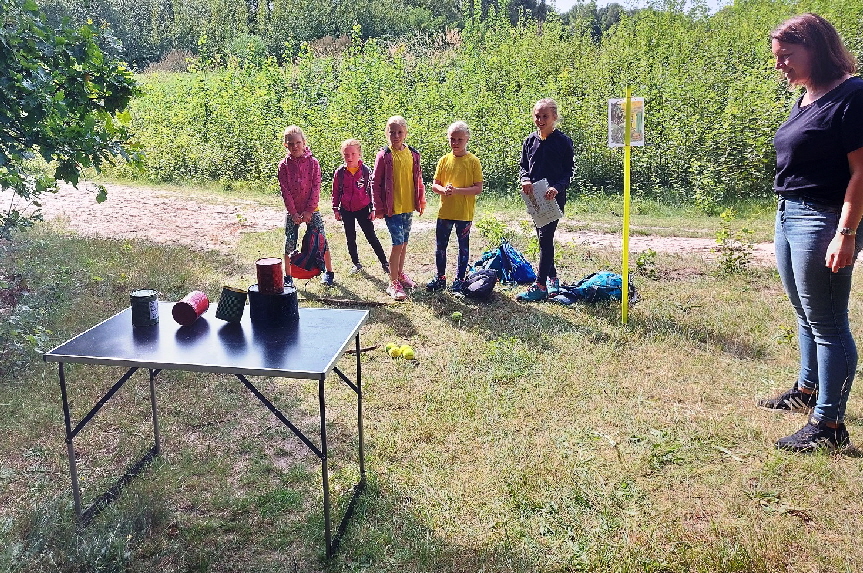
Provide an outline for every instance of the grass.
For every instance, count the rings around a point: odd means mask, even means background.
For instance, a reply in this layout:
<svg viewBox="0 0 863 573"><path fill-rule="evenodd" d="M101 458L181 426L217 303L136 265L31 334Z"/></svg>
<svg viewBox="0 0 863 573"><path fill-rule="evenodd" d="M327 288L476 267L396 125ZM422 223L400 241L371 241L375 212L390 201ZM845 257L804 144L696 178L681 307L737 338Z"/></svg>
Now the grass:
<svg viewBox="0 0 863 573"><path fill-rule="evenodd" d="M83 239L44 225L0 247L0 280L18 304L0 326L3 364L0 389L0 571L419 572L849 572L863 569L863 550L855 543L863 523L863 467L856 456L797 456L772 450L771 441L800 427L803 417L758 411L753 400L786 387L794 377L796 349L785 334L795 322L774 269L759 268L742 275L717 273L716 262L658 252L653 258L651 277L634 277L642 299L631 309L629 326L619 324L619 305L565 307L515 304L515 290L500 289L488 304L417 291L409 302L372 307L361 343L381 347L363 355L368 487L336 558L323 562L320 474L316 459L233 379L211 375L162 372L158 384L164 454L88 529L74 528L55 366L43 364L39 354L128 305L128 292L144 287L159 289L162 300L175 300L196 287L215 296L221 284L241 281L259 254L280 252L282 231L245 236L234 256L125 241ZM85 500L98 493L149 446L147 381L136 375L75 440ZM331 484L341 509L357 476L351 391L330 379ZM377 272L350 278L341 229L330 227L338 287L329 296L386 302L384 276ZM300 381L256 379L300 427L315 433L316 395L313 385ZM619 265L619 253L570 245L560 249L559 269L565 281ZM79 417L116 372L109 368L76 366L69 373L72 407ZM407 266L423 281L433 274L433 228L412 234ZM656 214L650 225L696 229L719 224L674 212ZM856 387L847 410L851 439L863 440L863 411ZM389 341L409 343L419 352L416 362L390 359L381 349ZM316 280L300 284L307 306L326 293ZM599 208L583 217L599 227L612 219ZM861 303L852 301L852 325L861 340ZM530 236L514 225L513 241L527 250ZM517 211L505 207L485 213L505 220ZM361 239L360 254L372 269L373 254ZM746 223L769 228L769 213ZM472 252L478 256L484 239L476 231ZM352 359L339 364L351 376Z"/></svg>

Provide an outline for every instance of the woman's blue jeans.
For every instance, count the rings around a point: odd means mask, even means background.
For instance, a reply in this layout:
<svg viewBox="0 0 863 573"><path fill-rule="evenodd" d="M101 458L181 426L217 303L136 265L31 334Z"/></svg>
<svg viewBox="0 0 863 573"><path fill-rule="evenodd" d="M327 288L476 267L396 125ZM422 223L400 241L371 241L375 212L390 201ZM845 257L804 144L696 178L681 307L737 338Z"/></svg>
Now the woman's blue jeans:
<svg viewBox="0 0 863 573"><path fill-rule="evenodd" d="M853 265L841 269L834 274L826 265L826 251L837 230L841 208L817 204L801 198L780 198L778 205L775 228L775 247L777 266L784 288L797 314L800 357L799 387L818 390L817 402L812 418L826 422L842 422L858 360L857 348L849 327L848 311ZM858 232L856 242L856 252L860 251L863 240Z"/></svg>

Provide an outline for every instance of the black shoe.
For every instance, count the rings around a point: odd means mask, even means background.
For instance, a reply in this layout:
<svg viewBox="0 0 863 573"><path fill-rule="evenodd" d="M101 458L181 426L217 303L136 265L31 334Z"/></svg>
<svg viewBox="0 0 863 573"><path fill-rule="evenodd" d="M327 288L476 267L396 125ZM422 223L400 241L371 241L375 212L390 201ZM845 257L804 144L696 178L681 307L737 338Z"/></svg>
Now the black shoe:
<svg viewBox="0 0 863 573"><path fill-rule="evenodd" d="M324 272L322 280L322 285L326 287L332 287L334 284L334 272Z"/></svg>
<svg viewBox="0 0 863 573"><path fill-rule="evenodd" d="M385 274L388 275L390 274L390 267L388 262L384 260L381 264L382 269Z"/></svg>
<svg viewBox="0 0 863 573"><path fill-rule="evenodd" d="M426 283L426 290L431 291L440 291L446 288L446 276L441 276L432 279Z"/></svg>
<svg viewBox="0 0 863 573"><path fill-rule="evenodd" d="M762 408L774 410L782 410L792 412L798 412L807 413L817 404L817 395L814 393L808 393L802 392L796 384L793 388L774 398L770 398L760 399L757 405Z"/></svg>
<svg viewBox="0 0 863 573"><path fill-rule="evenodd" d="M839 424L837 428L831 428L823 422L812 419L802 428L793 434L779 440L775 444L776 448L801 453L809 453L819 451L834 452L850 445L850 437L844 424Z"/></svg>

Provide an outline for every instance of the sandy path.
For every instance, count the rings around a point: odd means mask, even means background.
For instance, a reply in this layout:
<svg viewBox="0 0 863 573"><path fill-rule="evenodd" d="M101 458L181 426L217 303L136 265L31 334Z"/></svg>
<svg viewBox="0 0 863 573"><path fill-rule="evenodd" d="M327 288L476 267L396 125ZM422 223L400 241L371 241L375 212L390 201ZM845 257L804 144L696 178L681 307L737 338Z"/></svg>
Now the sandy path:
<svg viewBox="0 0 863 573"><path fill-rule="evenodd" d="M108 199L100 204L95 201L94 186L82 184L79 189L63 184L56 194L49 194L41 198L45 220L63 219L71 229L84 235L114 238L141 239L167 244L176 243L198 248L230 252L235 248L242 233L266 231L284 226L284 210L262 206L254 201L224 199L200 201L176 192L114 184L107 185ZM640 236L630 238L630 252L636 254L649 249L662 253L700 254L707 258L716 258L712 250L717 245L713 239L703 238ZM586 246L621 248L622 239L617 233L579 232L557 232L557 239L562 242L573 242ZM753 261L762 264L773 264L773 243L759 243L754 248ZM432 216L414 219L414 229L430 229L434 223ZM7 191L0 194L0 205L4 210L12 198ZM328 225L337 224L329 210L322 210ZM382 221L376 221L382 236L387 236Z"/></svg>

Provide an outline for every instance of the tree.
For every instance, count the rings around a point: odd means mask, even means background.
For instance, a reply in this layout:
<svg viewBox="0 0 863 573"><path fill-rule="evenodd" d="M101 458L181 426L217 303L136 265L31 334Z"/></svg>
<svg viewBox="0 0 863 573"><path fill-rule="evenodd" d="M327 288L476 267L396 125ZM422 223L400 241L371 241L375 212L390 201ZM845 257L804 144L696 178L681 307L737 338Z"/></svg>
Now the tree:
<svg viewBox="0 0 863 573"><path fill-rule="evenodd" d="M50 28L33 0L0 0L0 18L4 24L0 33L0 188L12 190L15 199L23 199L39 208L39 196L45 192L55 190L58 179L77 185L84 168L97 168L118 155L128 160L134 159L127 124L130 118L124 111L136 90L134 78L124 64L105 56L90 26L75 28L68 24L56 29ZM38 215L27 217L20 213L13 200L5 212L0 212L0 235L8 236L13 227L30 225ZM40 156L54 171L35 168L34 163ZM99 198L105 198L103 187Z"/></svg>

